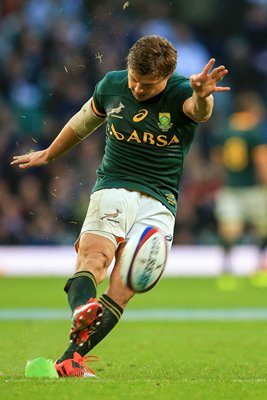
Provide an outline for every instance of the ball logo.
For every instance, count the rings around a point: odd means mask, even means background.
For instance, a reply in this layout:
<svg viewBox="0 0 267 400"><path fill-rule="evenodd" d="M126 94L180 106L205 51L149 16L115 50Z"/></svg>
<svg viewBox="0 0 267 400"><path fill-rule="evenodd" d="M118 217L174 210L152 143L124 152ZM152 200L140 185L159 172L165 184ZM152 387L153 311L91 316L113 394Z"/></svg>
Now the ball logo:
<svg viewBox="0 0 267 400"><path fill-rule="evenodd" d="M122 280L127 287L136 292L144 292L154 287L160 278L165 268L167 257L167 248L165 236L162 233L157 227L149 226L144 229L137 231L128 241L125 246L122 254L120 266L120 272Z"/></svg>
<svg viewBox="0 0 267 400"><path fill-rule="evenodd" d="M139 110L139 112L133 116L133 121L135 122L139 122L143 120L148 114L148 110L144 109L140 109L142 110Z"/></svg>
<svg viewBox="0 0 267 400"><path fill-rule="evenodd" d="M142 287L146 287L153 271L154 271L159 268L162 268L162 264L158 264L157 262L157 258L159 253L160 247L160 241L158 237L154 237L152 245L151 250L148 257L147 264L144 270L142 275L140 276L139 285Z"/></svg>

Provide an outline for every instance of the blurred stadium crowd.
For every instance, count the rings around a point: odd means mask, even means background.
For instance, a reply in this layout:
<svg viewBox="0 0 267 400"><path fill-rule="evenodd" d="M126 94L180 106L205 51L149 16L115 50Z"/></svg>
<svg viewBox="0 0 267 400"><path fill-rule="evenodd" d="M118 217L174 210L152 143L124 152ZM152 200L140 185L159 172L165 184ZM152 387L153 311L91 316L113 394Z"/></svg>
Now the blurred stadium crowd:
<svg viewBox="0 0 267 400"><path fill-rule="evenodd" d="M177 71L186 76L199 72L211 56L228 67L230 72L224 83L232 88L231 94L216 94L214 118L199 127L197 137L186 162L176 224L174 244L218 244L217 223L214 211L214 200L216 192L223 184L223 171L211 158L211 151L218 128L231 113L235 96L242 91L252 90L261 96L266 108L267 100L267 0L190 0L131 0L126 2L117 0L88 1L50 0L43 1L29 0L1 0L0 7L0 244L71 244L77 238L87 207L89 193L95 179L95 172L101 158L105 138L104 127L60 159L43 168L23 172L9 165L12 156L25 153L31 149L42 149L50 143L65 123L91 95L95 84L108 70L125 69L125 58L130 47L142 34L157 34L168 37L177 48L179 54ZM251 240L248 230L245 234L247 242ZM263 131L263 135L267 142L267 130Z"/></svg>

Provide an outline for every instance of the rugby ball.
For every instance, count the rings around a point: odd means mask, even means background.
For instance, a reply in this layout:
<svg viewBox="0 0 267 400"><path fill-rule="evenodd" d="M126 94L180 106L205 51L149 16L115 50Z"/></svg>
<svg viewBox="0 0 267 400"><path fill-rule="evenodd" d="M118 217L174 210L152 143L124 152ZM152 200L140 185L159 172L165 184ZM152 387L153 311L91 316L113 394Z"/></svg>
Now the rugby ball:
<svg viewBox="0 0 267 400"><path fill-rule="evenodd" d="M167 258L167 247L165 238L161 231L158 228L151 226L137 232L131 237L124 247L121 258L120 267L120 271L121 277L125 285L135 292L139 293L146 292L156 285L164 270Z"/></svg>

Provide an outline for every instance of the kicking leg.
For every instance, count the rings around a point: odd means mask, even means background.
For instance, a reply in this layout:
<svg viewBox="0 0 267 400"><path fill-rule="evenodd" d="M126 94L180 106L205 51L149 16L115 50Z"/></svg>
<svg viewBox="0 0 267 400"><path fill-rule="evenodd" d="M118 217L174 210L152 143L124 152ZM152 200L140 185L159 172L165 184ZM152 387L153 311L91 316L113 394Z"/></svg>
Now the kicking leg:
<svg viewBox="0 0 267 400"><path fill-rule="evenodd" d="M103 307L103 314L101 318L101 322L90 335L89 340L81 346L79 346L75 343L71 344L66 355L65 353L66 358L70 358L74 352L78 352L81 356L85 356L90 351L104 338L106 337L119 321L126 306L129 300L134 296L134 292L126 287L121 280L119 270L119 263L124 244L121 244L116 254L116 261L110 279L108 288L104 294L99 298L99 302Z"/></svg>
<svg viewBox="0 0 267 400"><path fill-rule="evenodd" d="M95 347L103 338L109 334L112 329L116 326L119 321L126 306L130 299L134 296L134 292L126 287L123 283L120 276L119 267L120 259L123 248L125 244L122 244L119 248L116 255L116 262L111 275L108 288L104 294L99 298L99 302L103 305L104 309L100 324L90 336L90 338L80 350L79 349L80 354L85 355Z"/></svg>
<svg viewBox="0 0 267 400"><path fill-rule="evenodd" d="M105 277L107 269L111 262L115 253L115 244L110 240L104 237L88 233L86 233L81 236L79 244L78 260L76 266L76 272L72 278L68 280L64 290L68 293L68 298L70 306L73 312L70 338L73 343L58 361L62 361L72 356L74 352L72 348L81 345L88 340L89 336L96 327L100 319L103 312L103 305L95 299L96 295L96 287Z"/></svg>

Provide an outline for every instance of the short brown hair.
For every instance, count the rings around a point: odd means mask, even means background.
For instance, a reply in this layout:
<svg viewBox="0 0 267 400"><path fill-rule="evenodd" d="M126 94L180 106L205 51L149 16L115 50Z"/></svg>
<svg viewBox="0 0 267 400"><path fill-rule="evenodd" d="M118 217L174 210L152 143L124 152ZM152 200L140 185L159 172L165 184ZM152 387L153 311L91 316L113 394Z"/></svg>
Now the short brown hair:
<svg viewBox="0 0 267 400"><path fill-rule="evenodd" d="M158 78L167 76L172 73L175 69L177 61L177 51L174 47L166 38L154 35L150 35L141 37L131 48L127 57L127 67L138 73L143 75L152 74Z"/></svg>

